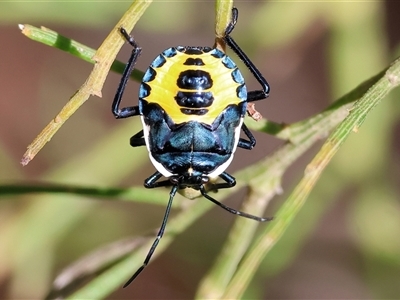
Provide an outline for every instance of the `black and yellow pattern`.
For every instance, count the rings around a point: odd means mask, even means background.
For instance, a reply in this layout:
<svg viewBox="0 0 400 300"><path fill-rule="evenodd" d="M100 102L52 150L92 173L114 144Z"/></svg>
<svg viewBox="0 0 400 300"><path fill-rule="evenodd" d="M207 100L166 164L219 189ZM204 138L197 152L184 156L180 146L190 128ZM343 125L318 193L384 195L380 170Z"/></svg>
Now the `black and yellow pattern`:
<svg viewBox="0 0 400 300"><path fill-rule="evenodd" d="M234 62L224 53L218 49L206 47L174 47L166 50L156 57L144 75L140 89L139 96L140 100L145 100L148 104L155 103L160 105L175 124L179 124L190 120L204 123L210 125L228 105L235 105L247 100L247 92L243 77Z"/></svg>
<svg viewBox="0 0 400 300"><path fill-rule="evenodd" d="M222 39L244 64L262 87L258 90L247 91L243 77L236 65L225 53L217 49L208 47L184 47L180 46L169 48L155 58L145 73L139 91L139 103L135 106L120 107L126 85L142 50L133 38L121 27L120 32L127 42L133 47L131 56L127 63L112 105L112 112L116 118L127 118L140 115L144 128L132 136L129 143L134 147L146 146L149 152L149 158L157 170L143 182L146 188L171 187L169 199L161 227L142 265L126 283L124 287L130 284L148 264L164 232L174 197L178 190L190 188L198 191L207 199L233 214L259 221L267 221L272 219L255 216L229 207L210 196L207 191L233 187L236 183L235 178L225 171L232 161L237 148L251 150L256 144L256 140L244 122L247 103L267 98L270 90L268 83L256 67L230 35L235 26L238 16L238 9L232 8L232 21L228 25Z"/></svg>

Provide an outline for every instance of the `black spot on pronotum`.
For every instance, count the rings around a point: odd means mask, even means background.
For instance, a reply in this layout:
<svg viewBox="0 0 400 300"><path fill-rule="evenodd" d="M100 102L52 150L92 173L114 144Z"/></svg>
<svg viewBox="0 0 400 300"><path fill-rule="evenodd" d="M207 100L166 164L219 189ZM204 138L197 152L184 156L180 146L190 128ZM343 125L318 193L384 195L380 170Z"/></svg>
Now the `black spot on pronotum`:
<svg viewBox="0 0 400 300"><path fill-rule="evenodd" d="M184 63L184 65L193 66L204 66L205 64L202 59L198 58L188 58Z"/></svg>

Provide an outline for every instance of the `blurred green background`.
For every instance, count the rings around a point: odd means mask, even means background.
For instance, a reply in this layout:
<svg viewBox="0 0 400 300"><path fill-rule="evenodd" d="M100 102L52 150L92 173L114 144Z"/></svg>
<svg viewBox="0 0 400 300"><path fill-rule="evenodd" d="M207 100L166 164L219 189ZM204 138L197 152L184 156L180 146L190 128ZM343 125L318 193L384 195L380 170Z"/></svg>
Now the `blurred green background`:
<svg viewBox="0 0 400 300"><path fill-rule="evenodd" d="M25 181L44 181L105 187L141 185L154 169L149 163L145 149L131 149L128 138L140 127L138 120L115 120L109 110L120 76L110 73L101 98L92 97L63 127L28 166L22 167L19 162L27 146L48 122L52 119L87 77L93 66L65 53L29 40L20 33L17 24L42 25L94 48L99 45L130 4L126 2L0 2L0 30L3 44L0 48L1 116L0 172L1 184ZM288 298L398 298L400 294L400 158L399 93L398 89L374 110L358 133L351 136L334 159L294 223L265 260L250 288L247 298L267 299ZM239 21L233 36L260 69L272 86L270 99L257 104L257 109L267 118L277 122L292 123L316 114L336 99L387 66L399 53L400 2L298 2L238 1ZM0 299L42 298L46 293L53 279L62 268L100 246L134 234L141 234L159 226L165 208L160 206L92 199L70 195L40 194L0 198ZM116 291L110 298L165 299L192 298L199 282L213 263L233 221L233 217L217 208L208 213L175 240L171 247L149 266L129 289ZM135 28L134 35L144 50L137 67L143 71L155 56L164 49L176 45L212 45L214 41L214 1L157 1L150 6ZM256 132L257 146L251 153L239 150L229 171L233 172L264 157L277 149L282 141ZM306 165L318 149L318 144L287 172L284 179L284 194L275 200L269 214L276 210L301 176ZM137 102L137 83L130 83L124 102L133 105ZM226 203L237 208L243 196L243 191ZM125 45L119 56L119 60L126 61L131 49ZM257 84L244 68L249 87L256 88Z"/></svg>

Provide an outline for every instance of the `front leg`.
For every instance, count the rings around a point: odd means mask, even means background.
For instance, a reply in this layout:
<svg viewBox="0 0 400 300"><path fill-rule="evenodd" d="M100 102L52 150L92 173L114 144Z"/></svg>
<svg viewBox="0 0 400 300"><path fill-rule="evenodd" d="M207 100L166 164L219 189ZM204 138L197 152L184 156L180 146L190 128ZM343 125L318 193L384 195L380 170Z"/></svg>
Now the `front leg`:
<svg viewBox="0 0 400 300"><path fill-rule="evenodd" d="M250 59L234 40L230 35L234 28L236 24L238 17L238 10L234 7L232 10L232 20L228 25L226 29L225 34L223 38L226 43L236 54L243 62L261 86L262 90L257 90L248 92L247 99L248 102L256 101L264 99L268 97L270 91L270 87L267 81L261 73Z"/></svg>
<svg viewBox="0 0 400 300"><path fill-rule="evenodd" d="M123 73L121 80L112 104L112 112L115 118L127 118L133 116L139 115L140 114L138 106L133 106L122 108L120 108L120 105L125 88L128 80L134 68L136 62L141 53L141 49L133 38L128 34L124 28L120 28L120 32L128 43L133 47L131 55Z"/></svg>
<svg viewBox="0 0 400 300"><path fill-rule="evenodd" d="M144 181L144 186L147 188L155 188L164 186L171 186L173 185L169 179L161 181L157 181L162 177L162 174L160 172L156 171L156 172Z"/></svg>

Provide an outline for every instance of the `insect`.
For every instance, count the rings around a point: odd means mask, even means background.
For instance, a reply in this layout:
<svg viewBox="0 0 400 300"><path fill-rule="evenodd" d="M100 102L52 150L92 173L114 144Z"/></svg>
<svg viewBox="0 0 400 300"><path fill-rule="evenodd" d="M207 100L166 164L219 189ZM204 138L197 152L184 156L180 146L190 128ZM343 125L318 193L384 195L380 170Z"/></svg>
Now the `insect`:
<svg viewBox="0 0 400 300"><path fill-rule="evenodd" d="M170 196L159 232L142 265L126 283L124 287L128 286L148 264L164 232L175 194L180 189L191 188L200 192L202 196L231 213L261 222L273 219L259 217L236 210L221 203L208 195L205 186L211 186L210 190L215 190L233 187L236 183L235 178L225 171L231 162L237 147L250 150L255 146L256 140L250 131L243 122L247 107L247 103L267 98L270 90L268 83L259 71L230 35L236 24L238 17L238 10L233 7L231 21L226 28L223 40L244 63L261 86L261 90L247 91L243 76L232 59L219 49L208 47L186 47L180 46L169 48L155 58L145 73L140 86L138 106L120 108L121 100L129 77L142 50L131 36L121 27L120 32L133 49L124 71L112 105L112 112L116 118L126 118L140 115L144 129L131 137L130 143L132 147L147 146L150 159L157 171L143 182L146 188L171 187ZM241 130L247 138L240 138ZM219 178L224 182L215 182Z"/></svg>

